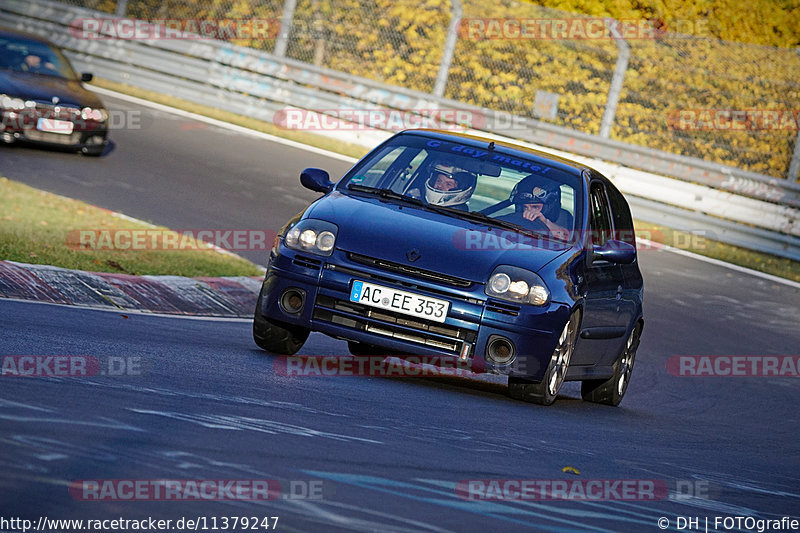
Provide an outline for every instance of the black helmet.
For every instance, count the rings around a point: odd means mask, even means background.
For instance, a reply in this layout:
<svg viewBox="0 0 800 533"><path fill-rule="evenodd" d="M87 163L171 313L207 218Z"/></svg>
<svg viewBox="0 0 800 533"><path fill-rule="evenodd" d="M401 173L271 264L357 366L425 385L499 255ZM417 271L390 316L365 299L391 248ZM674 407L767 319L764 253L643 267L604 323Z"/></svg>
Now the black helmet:
<svg viewBox="0 0 800 533"><path fill-rule="evenodd" d="M515 211L520 214L524 209L524 204L532 204L539 203L543 204L542 212L545 217L551 220L556 219L560 213L561 205L561 189L558 183L552 180L535 174L531 174L518 182L513 189L509 199L515 206Z"/></svg>

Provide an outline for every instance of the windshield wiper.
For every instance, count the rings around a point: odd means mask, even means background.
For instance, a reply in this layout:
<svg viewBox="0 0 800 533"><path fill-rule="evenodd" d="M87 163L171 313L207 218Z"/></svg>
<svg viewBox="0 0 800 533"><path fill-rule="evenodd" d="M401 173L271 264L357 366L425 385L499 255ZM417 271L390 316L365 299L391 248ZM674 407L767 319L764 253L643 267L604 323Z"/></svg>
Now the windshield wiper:
<svg viewBox="0 0 800 533"><path fill-rule="evenodd" d="M554 238L553 236L530 229L511 222L493 218L485 214L478 211L465 211L448 207L436 207L437 210L468 220L501 227L530 235L535 237Z"/></svg>
<svg viewBox="0 0 800 533"><path fill-rule="evenodd" d="M364 192L374 194L382 198L396 200L423 207L428 207L422 200L399 193L387 188L378 188L354 184L349 184L346 189L360 192Z"/></svg>

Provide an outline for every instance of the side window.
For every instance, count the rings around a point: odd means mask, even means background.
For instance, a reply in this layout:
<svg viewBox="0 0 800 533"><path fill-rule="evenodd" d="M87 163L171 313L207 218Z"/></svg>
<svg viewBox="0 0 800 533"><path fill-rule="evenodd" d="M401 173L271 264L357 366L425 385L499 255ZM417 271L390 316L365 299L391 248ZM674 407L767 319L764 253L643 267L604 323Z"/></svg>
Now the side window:
<svg viewBox="0 0 800 533"><path fill-rule="evenodd" d="M388 187L397 192L403 192L404 187L410 182L411 178L419 165L427 156L426 151L401 146L388 147L372 161L372 164L362 168L359 173L351 177L350 183L373 187Z"/></svg>
<svg viewBox="0 0 800 533"><path fill-rule="evenodd" d="M636 247L634 227L629 207L623 195L612 185L606 188L611 208L615 231L614 238L625 242Z"/></svg>
<svg viewBox="0 0 800 533"><path fill-rule="evenodd" d="M602 245L611 239L612 229L612 225L606 198L605 189L602 184L598 182L593 182L590 191L591 215L591 243L597 245Z"/></svg>
<svg viewBox="0 0 800 533"><path fill-rule="evenodd" d="M574 216L575 212L575 199L574 190L571 186L564 184L560 185L561 191L561 208L568 212L570 215Z"/></svg>
<svg viewBox="0 0 800 533"><path fill-rule="evenodd" d="M416 175L419 168L428 155L428 152L424 150L420 150L418 154L412 159L399 175L395 181L391 186L392 190L399 193L406 193Z"/></svg>
<svg viewBox="0 0 800 533"><path fill-rule="evenodd" d="M375 160L372 165L350 179L350 183L373 187L378 187L380 182L385 180L387 172L405 150L405 147L396 147L388 149Z"/></svg>

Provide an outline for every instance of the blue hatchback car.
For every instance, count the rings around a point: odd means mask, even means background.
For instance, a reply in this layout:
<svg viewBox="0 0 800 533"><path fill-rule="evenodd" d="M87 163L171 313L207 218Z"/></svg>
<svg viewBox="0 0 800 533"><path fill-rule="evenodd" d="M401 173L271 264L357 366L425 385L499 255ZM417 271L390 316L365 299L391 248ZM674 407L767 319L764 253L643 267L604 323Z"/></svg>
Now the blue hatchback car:
<svg viewBox="0 0 800 533"><path fill-rule="evenodd" d="M587 401L618 405L627 390L642 329L643 280L638 265L634 229L627 201L608 179L586 166L523 147L473 136L430 130L410 130L395 135L365 156L335 185L324 170L309 168L300 174L303 186L325 194L282 227L272 251L255 312L253 331L256 344L270 352L288 355L298 352L312 330L347 340L352 354L415 354L464 362L477 371L507 374L511 397L545 405L553 403L564 380L582 380L582 396Z"/></svg>

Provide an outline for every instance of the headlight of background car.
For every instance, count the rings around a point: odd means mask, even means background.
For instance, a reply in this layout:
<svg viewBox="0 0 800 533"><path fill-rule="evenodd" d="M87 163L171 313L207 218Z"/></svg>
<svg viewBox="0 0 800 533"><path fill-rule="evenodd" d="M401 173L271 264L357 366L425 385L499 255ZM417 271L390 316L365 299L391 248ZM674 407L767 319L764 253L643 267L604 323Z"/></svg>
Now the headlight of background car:
<svg viewBox="0 0 800 533"><path fill-rule="evenodd" d="M105 109L99 108L95 109L88 107L84 107L81 112L81 118L84 120L92 120L100 122L105 122L108 118L108 113Z"/></svg>
<svg viewBox="0 0 800 533"><path fill-rule="evenodd" d="M544 305L549 301L550 293L543 280L536 274L528 270L517 267L505 265L500 265L494 270L485 287L485 293L490 296L509 301L521 303L528 303L539 306Z"/></svg>
<svg viewBox="0 0 800 533"><path fill-rule="evenodd" d="M24 99L12 97L4 94L0 94L0 108L4 109L19 110L24 110L26 106Z"/></svg>
<svg viewBox="0 0 800 533"><path fill-rule="evenodd" d="M305 219L300 221L288 230L284 238L285 245L294 250L303 251L325 256L330 256L334 248L338 227L330 222L314 219Z"/></svg>

